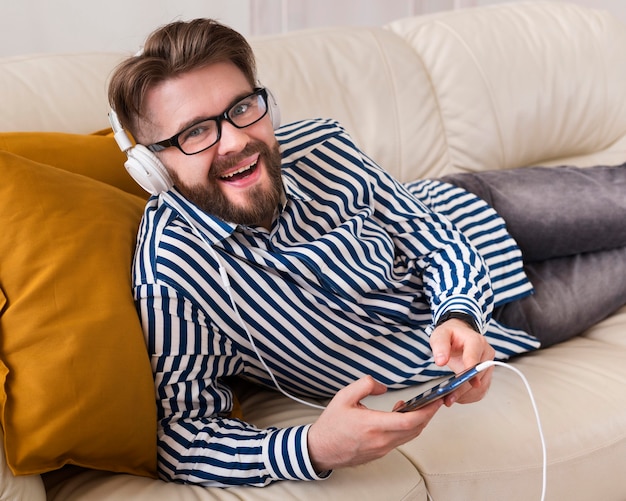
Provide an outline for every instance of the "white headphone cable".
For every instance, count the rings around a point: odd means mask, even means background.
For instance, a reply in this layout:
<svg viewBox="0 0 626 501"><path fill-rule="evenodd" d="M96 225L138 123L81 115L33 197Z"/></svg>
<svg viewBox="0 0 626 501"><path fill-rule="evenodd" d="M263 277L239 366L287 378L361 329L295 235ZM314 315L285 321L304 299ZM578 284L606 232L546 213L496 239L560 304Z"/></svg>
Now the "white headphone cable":
<svg viewBox="0 0 626 501"><path fill-rule="evenodd" d="M235 313L240 324L244 329L246 334L257 357L269 375L273 383L280 393L294 401L317 409L324 410L325 406L319 405L299 398L291 394L282 388L276 379L273 373L264 360L257 347L253 337L249 331L246 323L243 319L233 297L233 293L227 273L220 260L215 250L211 248L211 252L212 252L219 265L219 269L222 280L230 299L231 305Z"/></svg>
<svg viewBox="0 0 626 501"><path fill-rule="evenodd" d="M326 407L297 397L284 390L277 380L273 373L266 363L259 351L246 323L242 317L233 295L232 287L227 272L223 263L217 252L210 243L204 237L198 229L186 216L178 207L177 209L178 213L190 227L193 233L196 234L205 245L218 265L221 280L229 297L230 303L236 315L238 322L243 328L254 352L271 379L277 390L285 396L292 400L316 409L324 410ZM169 199L170 205L174 201L165 193L161 194ZM172 206L176 207L176 203Z"/></svg>
<svg viewBox="0 0 626 501"><path fill-rule="evenodd" d="M477 369L482 370L485 368L492 366L497 366L506 368L516 373L522 380L525 386L533 408L537 424L538 431L541 443L542 457L542 482L541 501L545 500L547 484L547 452L545 439L539 413L534 396L529 383L527 379L521 371L514 366L498 361L487 361L477 366Z"/></svg>

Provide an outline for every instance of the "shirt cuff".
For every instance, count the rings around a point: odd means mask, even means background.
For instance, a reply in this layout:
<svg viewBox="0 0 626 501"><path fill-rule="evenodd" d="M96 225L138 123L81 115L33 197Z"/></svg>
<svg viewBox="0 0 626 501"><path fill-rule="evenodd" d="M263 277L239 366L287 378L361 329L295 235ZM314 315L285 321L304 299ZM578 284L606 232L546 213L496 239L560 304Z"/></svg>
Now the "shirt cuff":
<svg viewBox="0 0 626 501"><path fill-rule="evenodd" d="M462 321L465 323L475 331L480 333L477 323L473 316L467 313L456 311L446 311L439 319L435 327L437 327L448 320L453 319L457 319Z"/></svg>
<svg viewBox="0 0 626 501"><path fill-rule="evenodd" d="M318 474L313 467L309 455L307 437L311 424L300 426L270 430L263 444L263 459L272 478L278 480L321 480L328 477L333 471L322 472Z"/></svg>
<svg viewBox="0 0 626 501"><path fill-rule="evenodd" d="M475 326L475 330L480 333L484 333L486 321L483 317L483 313L480 307L472 298L466 297L459 297L457 296L449 299L440 305L433 318L433 323L436 327L447 314L454 312L467 315L474 320Z"/></svg>

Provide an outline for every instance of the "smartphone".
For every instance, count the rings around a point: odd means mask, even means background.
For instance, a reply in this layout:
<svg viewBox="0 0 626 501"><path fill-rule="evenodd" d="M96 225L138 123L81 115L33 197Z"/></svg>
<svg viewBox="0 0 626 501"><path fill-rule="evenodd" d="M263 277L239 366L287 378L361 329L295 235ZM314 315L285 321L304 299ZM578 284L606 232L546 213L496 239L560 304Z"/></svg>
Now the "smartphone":
<svg viewBox="0 0 626 501"><path fill-rule="evenodd" d="M430 403L451 393L465 382L469 381L479 373L476 365L456 375L450 377L413 398L405 402L400 408L396 409L396 412L407 412L416 410Z"/></svg>

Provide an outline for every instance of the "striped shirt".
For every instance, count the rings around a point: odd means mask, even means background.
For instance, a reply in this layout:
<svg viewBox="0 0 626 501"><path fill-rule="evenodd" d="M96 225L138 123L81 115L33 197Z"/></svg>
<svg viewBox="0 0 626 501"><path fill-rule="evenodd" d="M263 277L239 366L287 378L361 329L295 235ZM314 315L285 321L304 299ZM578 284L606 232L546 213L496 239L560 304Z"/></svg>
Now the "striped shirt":
<svg viewBox="0 0 626 501"><path fill-rule="evenodd" d="M492 307L523 297L533 291L523 271L519 248L507 233L502 219L486 204L469 193L438 181L422 181L403 186L354 146L353 141L335 121L313 120L289 124L275 132L282 151L282 175L286 196L270 230L230 224L200 211L173 189L148 201L140 229L134 266L134 292L152 361L159 412L158 443L160 476L168 480L223 486L238 484L264 485L278 479L318 479L307 454L307 434L310 425L261 429L229 416L234 398L223 378L238 376L275 388L255 349L285 392L309 398L327 398L343 387L367 374L393 389L415 384L446 373L434 364L428 337L439 317L449 310L470 313L501 359L539 347L536 338L502 326L491 319Z"/></svg>

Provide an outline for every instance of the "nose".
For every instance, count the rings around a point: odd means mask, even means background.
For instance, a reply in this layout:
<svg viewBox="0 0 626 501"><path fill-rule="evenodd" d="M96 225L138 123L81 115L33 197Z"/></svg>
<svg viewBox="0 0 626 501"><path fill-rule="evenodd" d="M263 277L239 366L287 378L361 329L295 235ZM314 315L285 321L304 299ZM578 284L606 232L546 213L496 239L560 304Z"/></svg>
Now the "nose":
<svg viewBox="0 0 626 501"><path fill-rule="evenodd" d="M217 144L218 152L219 155L225 155L241 151L246 145L248 143L249 139L244 129L239 129L224 119L221 124L221 137Z"/></svg>

